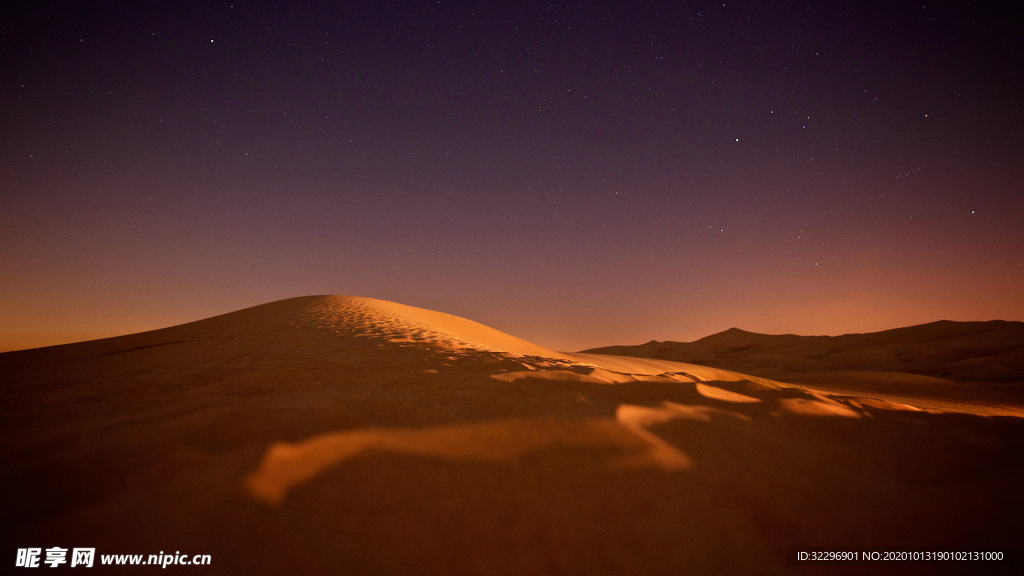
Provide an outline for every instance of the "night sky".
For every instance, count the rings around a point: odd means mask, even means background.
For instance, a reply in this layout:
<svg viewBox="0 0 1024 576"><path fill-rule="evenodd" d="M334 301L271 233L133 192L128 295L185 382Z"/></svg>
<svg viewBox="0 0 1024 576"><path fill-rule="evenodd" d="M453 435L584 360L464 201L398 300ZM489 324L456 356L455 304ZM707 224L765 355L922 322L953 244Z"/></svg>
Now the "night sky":
<svg viewBox="0 0 1024 576"><path fill-rule="evenodd" d="M1019 3L848 2L236 2L23 2L0 12L0 351L94 338L169 326L292 296L336 293L374 297L461 315L545 346L569 350L658 339L691 340L734 326L765 333L835 334L872 331L939 320L1024 320L1024 19Z"/></svg>

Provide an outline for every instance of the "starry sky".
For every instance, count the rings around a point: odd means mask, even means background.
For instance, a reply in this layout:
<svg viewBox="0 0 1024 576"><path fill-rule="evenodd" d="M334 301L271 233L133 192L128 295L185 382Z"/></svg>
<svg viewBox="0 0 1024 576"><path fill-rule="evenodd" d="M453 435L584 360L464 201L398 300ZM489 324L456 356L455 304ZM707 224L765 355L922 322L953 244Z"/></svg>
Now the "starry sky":
<svg viewBox="0 0 1024 576"><path fill-rule="evenodd" d="M430 1L404 2L23 2L0 11L0 351L156 329L292 296L351 293L462 315L539 344L564 350L657 340L693 340L733 326L764 333L834 334L873 331L939 320L1024 320L1024 13L1017 2L510 2Z"/></svg>

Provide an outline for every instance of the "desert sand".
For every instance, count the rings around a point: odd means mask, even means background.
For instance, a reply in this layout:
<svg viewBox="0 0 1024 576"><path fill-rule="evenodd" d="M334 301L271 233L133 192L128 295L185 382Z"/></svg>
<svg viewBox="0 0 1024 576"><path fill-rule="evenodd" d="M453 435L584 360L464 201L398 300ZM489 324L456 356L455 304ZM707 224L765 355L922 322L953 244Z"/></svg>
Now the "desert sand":
<svg viewBox="0 0 1024 576"><path fill-rule="evenodd" d="M553 351L456 316L363 297L317 296L285 300L167 329L95 341L0 354L4 550L26 547L97 547L97 554L210 553L212 565L192 570L206 574L724 574L823 573L829 569L785 566L787 545L1017 546L1024 531L1024 414L1014 388L995 397L928 394L930 379L908 394L898 385L810 387L766 377L773 367L742 371L659 358ZM900 569L898 573L958 573L962 566L934 569Z"/></svg>
<svg viewBox="0 0 1024 576"><path fill-rule="evenodd" d="M837 393L865 394L940 410L990 415L1024 415L1022 392L1024 388L1024 323L1000 321L980 322L941 321L928 324L865 334L849 334L836 337L756 334L735 328L692 342L651 342L635 346L611 346L587 352L681 361L712 366Z"/></svg>

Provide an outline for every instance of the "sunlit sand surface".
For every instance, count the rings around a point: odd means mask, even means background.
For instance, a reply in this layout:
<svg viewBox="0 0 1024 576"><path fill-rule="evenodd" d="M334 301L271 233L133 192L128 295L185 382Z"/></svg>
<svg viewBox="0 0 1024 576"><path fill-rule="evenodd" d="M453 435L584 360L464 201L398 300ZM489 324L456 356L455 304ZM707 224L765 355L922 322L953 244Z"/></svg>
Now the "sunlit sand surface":
<svg viewBox="0 0 1024 576"><path fill-rule="evenodd" d="M652 410L623 404L618 411L620 426L612 419L577 419L570 421L543 419L490 421L486 423L413 429L370 429L324 434L295 444L277 443L269 449L259 469L246 479L245 487L254 498L276 505L282 502L288 490L307 482L330 467L364 452L374 450L428 457L452 461L515 461L530 452L553 448L602 447L625 452L633 465L677 469L689 466L688 457L644 429L645 420L636 417L634 410ZM672 419L673 413L657 421L662 422Z"/></svg>
<svg viewBox="0 0 1024 576"><path fill-rule="evenodd" d="M103 340L0 355L5 537L6 547L93 546L111 553L154 553L171 549L213 555L209 574L784 574L787 545L1016 545L1024 528L1023 421L1018 390L1005 383L976 397L941 378L863 382L863 374L802 385L674 360L551 351L463 318L367 298L323 296L285 300L169 329Z"/></svg>

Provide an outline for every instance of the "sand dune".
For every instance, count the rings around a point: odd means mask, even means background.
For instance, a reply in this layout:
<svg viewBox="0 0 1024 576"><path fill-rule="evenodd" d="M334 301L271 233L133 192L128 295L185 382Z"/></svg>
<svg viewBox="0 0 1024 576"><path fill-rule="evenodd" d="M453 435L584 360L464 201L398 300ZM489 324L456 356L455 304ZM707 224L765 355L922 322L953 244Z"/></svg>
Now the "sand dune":
<svg viewBox="0 0 1024 576"><path fill-rule="evenodd" d="M882 371L907 373L953 380L975 381L1024 378L1024 323L999 321L983 322L940 322L867 334L850 334L836 337L756 334L734 328L690 343L653 341L638 346L609 346L587 352L682 361L714 366L729 366L749 372L764 369L776 369L797 373L813 370Z"/></svg>
<svg viewBox="0 0 1024 576"><path fill-rule="evenodd" d="M785 382L812 386L837 392L880 395L920 403L931 407L989 414L1024 414L1024 323L999 321L983 322L939 322L869 334L851 334L836 337L756 334L734 328L690 343L653 341L637 346L612 346L590 350L586 352L686 362L716 367Z"/></svg>
<svg viewBox="0 0 1024 576"><path fill-rule="evenodd" d="M890 394L832 393L691 362L553 351L456 316L366 298L319 296L285 300L167 329L103 340L0 354L3 513L6 547L96 546L99 553L155 553L170 550L213 555L209 574L519 574L784 573L786 546L820 544L929 545L1015 545L1024 526L1024 498L1019 491L1024 418L991 415L992 406L980 401L961 411L904 402ZM714 346L746 345L760 336L736 335Z"/></svg>

